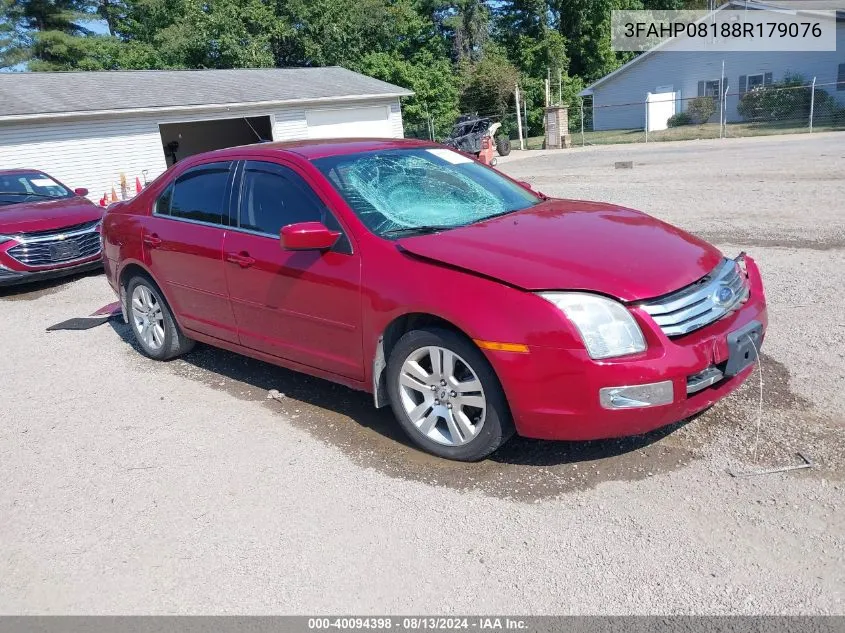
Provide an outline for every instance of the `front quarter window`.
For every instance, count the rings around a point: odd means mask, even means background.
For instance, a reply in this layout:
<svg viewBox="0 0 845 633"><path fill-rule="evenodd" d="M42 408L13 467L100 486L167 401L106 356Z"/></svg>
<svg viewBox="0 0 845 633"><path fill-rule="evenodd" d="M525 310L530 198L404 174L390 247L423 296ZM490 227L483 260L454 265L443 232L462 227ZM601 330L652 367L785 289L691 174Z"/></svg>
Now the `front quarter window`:
<svg viewBox="0 0 845 633"><path fill-rule="evenodd" d="M393 150L337 156L316 160L315 164L329 179L368 228L378 235L385 235L397 230L435 226L449 228L478 222L494 216L524 209L540 202L538 197L491 169L485 167L456 152L443 148Z"/></svg>

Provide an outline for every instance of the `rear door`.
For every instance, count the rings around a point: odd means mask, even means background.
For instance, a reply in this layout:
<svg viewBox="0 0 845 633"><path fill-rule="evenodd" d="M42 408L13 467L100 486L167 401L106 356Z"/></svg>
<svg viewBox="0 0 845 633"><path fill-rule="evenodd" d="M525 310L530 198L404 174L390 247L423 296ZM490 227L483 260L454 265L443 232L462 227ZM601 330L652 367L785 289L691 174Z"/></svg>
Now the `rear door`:
<svg viewBox="0 0 845 633"><path fill-rule="evenodd" d="M160 283L180 322L185 328L231 342L237 342L237 330L228 295L222 256L224 235L229 219L229 208L235 164L229 161L204 164L191 168L177 178L158 198L152 215L144 219L143 238L145 260L156 280Z"/></svg>
<svg viewBox="0 0 845 633"><path fill-rule="evenodd" d="M359 380L363 379L360 282L361 268L360 259L338 221L303 177L290 166L264 161L247 161L243 167L237 199L237 216L224 241L225 268L229 292L242 345L276 356ZM326 251L286 251L281 248L279 232L284 225L316 220L343 234L333 249Z"/></svg>

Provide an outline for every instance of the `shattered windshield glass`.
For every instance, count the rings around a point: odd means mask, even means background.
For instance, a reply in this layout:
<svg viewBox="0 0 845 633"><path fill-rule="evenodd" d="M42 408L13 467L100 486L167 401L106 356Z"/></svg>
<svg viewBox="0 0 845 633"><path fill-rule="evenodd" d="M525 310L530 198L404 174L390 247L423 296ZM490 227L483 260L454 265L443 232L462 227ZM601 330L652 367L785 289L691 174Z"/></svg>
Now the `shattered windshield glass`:
<svg viewBox="0 0 845 633"><path fill-rule="evenodd" d="M473 223L495 216L527 208L541 202L536 196L497 173L454 151L442 148L393 150L334 156L316 160L315 164L329 179L368 228L377 234L391 236L420 229L435 227L446 229Z"/></svg>

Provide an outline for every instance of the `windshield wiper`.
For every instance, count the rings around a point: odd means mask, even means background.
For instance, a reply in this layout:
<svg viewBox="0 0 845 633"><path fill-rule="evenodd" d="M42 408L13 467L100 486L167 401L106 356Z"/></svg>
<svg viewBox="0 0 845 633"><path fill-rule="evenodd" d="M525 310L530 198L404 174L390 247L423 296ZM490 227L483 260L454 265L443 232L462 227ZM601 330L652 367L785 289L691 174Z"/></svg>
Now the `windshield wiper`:
<svg viewBox="0 0 845 633"><path fill-rule="evenodd" d="M5 195L30 196L51 198L55 197L47 194L43 194L26 192L18 192L4 191L0 191L0 195Z"/></svg>
<svg viewBox="0 0 845 633"><path fill-rule="evenodd" d="M410 227L398 227L381 232L382 236L409 234L429 234L454 229L466 225L422 225L424 226Z"/></svg>

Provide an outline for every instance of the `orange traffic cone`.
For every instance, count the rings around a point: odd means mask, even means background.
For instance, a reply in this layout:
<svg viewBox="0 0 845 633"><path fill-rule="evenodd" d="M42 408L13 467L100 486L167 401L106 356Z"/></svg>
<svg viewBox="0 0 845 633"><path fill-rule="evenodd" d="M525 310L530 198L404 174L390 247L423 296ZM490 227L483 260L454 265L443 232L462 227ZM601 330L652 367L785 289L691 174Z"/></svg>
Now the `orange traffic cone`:
<svg viewBox="0 0 845 633"><path fill-rule="evenodd" d="M111 202L116 202L118 201L118 197L116 191L116 189L114 183L112 184L111 197Z"/></svg>
<svg viewBox="0 0 845 633"><path fill-rule="evenodd" d="M101 207L106 207L108 203L108 193L104 192L103 196L100 200L99 203Z"/></svg>
<svg viewBox="0 0 845 633"><path fill-rule="evenodd" d="M142 189L142 186L139 177L136 176L135 188L136 192L135 190L136 195L140 193Z"/></svg>

